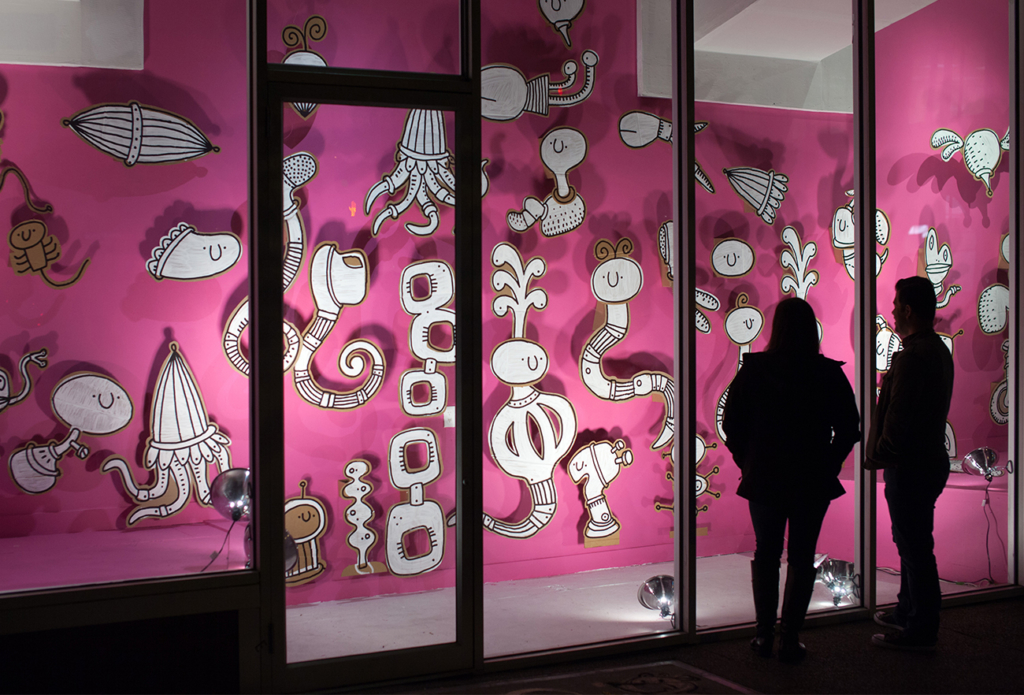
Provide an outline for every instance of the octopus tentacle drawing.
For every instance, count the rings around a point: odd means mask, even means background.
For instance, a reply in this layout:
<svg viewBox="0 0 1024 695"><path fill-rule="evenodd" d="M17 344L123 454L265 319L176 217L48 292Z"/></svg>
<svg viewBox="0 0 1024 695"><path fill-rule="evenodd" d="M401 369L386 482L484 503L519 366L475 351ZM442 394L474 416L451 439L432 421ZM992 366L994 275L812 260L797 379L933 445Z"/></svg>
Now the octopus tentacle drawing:
<svg viewBox="0 0 1024 695"><path fill-rule="evenodd" d="M286 232L286 237L283 267L283 292L290 288L302 265L305 245L305 233L299 209L299 202L295 195L295 191L310 182L318 173L318 163L314 156L307 152L299 152L284 158L283 165L284 178L283 187L283 215ZM240 349L241 335L249 325L249 298L242 301L229 318L222 341L224 352L234 367L243 374L249 376L250 366ZM283 321L283 329L285 342L284 371L289 371L298 353L300 337L298 330L287 321Z"/></svg>
<svg viewBox="0 0 1024 695"><path fill-rule="evenodd" d="M491 277L492 288L500 293L491 304L496 317L513 315L513 337L497 346L490 357L491 372L503 383L511 387L510 399L497 412L489 426L488 439L492 458L502 471L528 484L533 507L527 517L518 523L509 523L484 514L484 527L497 534L512 538L529 538L544 528L554 516L557 506L557 493L552 478L556 465L569 451L575 439L577 420L572 404L563 396L541 391L534 386L547 373L549 358L542 346L525 338L526 313L532 307L540 310L547 306L547 294L541 289L529 289L530 280L546 273L546 263L538 256L524 264L516 247L501 242L492 251L491 262L497 269ZM535 445L531 430L538 434L539 446Z"/></svg>
<svg viewBox="0 0 1024 695"><path fill-rule="evenodd" d="M385 367L384 356L378 347L369 341L360 339L349 342L343 349L339 357L339 369L346 377L355 378L368 371L366 381L357 389L344 393L327 390L318 385L311 371L312 362L316 352L335 326L343 307L359 304L365 299L369 281L368 260L359 248L341 252L333 242L325 242L316 249L310 264L310 286L317 312L303 334L294 363L293 376L295 389L304 400L320 408L346 410L361 406L375 395L383 383Z"/></svg>
<svg viewBox="0 0 1024 695"><path fill-rule="evenodd" d="M607 318L604 325L590 337L580 357L580 373L582 381L595 396L604 400L619 402L659 392L665 403L665 414L662 430L650 448L659 449L672 441L674 434L674 382L666 373L649 371L638 373L628 380L613 379L605 375L601 363L605 353L624 339L629 327L629 302L639 294L643 284L642 268L629 255L634 247L630 239L622 238L615 247L608 240L600 240L595 244L594 253L596 258L602 261L594 270L591 280L591 289L596 299L606 305Z"/></svg>
<svg viewBox="0 0 1024 695"><path fill-rule="evenodd" d="M177 344L172 341L169 354L161 368L151 407L150 436L146 443L145 467L155 472L156 480L150 488L139 488L124 459L115 457L105 461L101 468L102 472L118 471L126 492L140 504L128 517L127 523L130 527L146 517L166 518L179 512L185 507L194 488L197 501L204 506L211 506L210 482L207 466L215 464L219 473L231 468L229 446L231 442L208 417L199 387ZM150 505L144 503L159 500L169 491L172 477L175 483L174 496L170 502Z"/></svg>
<svg viewBox="0 0 1024 695"><path fill-rule="evenodd" d="M48 350L43 349L26 354L19 360L19 370L22 380L22 389L15 395L10 395L10 389L13 383L5 370L0 369L0 412L13 405L25 399L31 391L32 383L28 369L28 365L33 364L40 368L46 368L47 364L46 358Z"/></svg>
<svg viewBox="0 0 1024 695"><path fill-rule="evenodd" d="M368 215L376 199L386 193L389 197L405 187L405 195L398 204L390 203L374 219L372 231L375 236L386 219L398 219L415 202L428 221L427 225L405 224L406 231L419 236L430 236L439 225L438 209L434 200L449 206L455 206L455 179L453 171L453 155L447 148L447 137L443 111L418 109L412 109L407 113L402 139L397 146L395 158L396 166L391 173L387 174L367 192L364 202L364 212Z"/></svg>

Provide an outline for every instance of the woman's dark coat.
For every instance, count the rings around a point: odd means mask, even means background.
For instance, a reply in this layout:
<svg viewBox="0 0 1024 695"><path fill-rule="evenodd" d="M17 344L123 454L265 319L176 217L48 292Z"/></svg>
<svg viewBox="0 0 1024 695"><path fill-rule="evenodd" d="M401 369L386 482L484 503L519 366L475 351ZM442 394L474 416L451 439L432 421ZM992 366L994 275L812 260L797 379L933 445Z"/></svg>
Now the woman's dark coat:
<svg viewBox="0 0 1024 695"><path fill-rule="evenodd" d="M837 478L843 462L860 436L858 410L852 389L841 367L842 363L817 355L802 357L780 352L746 354L742 367L730 386L722 423L727 439L726 443L743 475L736 494L749 500L781 506L834 499L846 492Z"/></svg>

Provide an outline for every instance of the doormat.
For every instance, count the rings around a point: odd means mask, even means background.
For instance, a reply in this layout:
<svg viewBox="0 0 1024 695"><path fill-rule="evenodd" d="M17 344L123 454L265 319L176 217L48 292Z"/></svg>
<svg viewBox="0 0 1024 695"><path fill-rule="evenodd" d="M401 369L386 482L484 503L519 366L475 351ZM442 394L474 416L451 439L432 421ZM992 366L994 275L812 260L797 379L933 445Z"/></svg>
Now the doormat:
<svg viewBox="0 0 1024 695"><path fill-rule="evenodd" d="M755 693L754 691L678 661L664 661L623 667L581 671L550 676L518 679L513 677L498 680L476 681L465 685L443 688L445 693L459 693L520 695L599 694L636 694L687 693L710 694ZM426 689L419 692L430 693L432 689Z"/></svg>

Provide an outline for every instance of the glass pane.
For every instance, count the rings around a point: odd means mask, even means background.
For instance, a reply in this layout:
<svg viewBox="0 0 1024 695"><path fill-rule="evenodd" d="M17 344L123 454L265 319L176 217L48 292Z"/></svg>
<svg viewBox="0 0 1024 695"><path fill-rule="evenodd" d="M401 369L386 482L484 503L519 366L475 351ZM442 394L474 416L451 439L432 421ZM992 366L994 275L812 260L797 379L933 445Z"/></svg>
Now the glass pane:
<svg viewBox="0 0 1024 695"><path fill-rule="evenodd" d="M672 483L673 306L672 281L659 248L659 229L671 218L672 176L670 144L651 136L640 150L631 123L670 117L670 100L636 97L635 8L631 3L542 2L538 4L483 3L483 152L491 184L483 202L483 268L488 281L483 299L483 418L486 447L484 459L484 649L486 657L556 648L671 630L671 621L639 603L638 590L649 577L673 574ZM550 21L556 4L564 14Z"/></svg>
<svg viewBox="0 0 1024 695"><path fill-rule="evenodd" d="M335 0L267 0L268 46L267 62L306 66L411 72L456 74L460 72L460 0L402 0L398 2L339 2Z"/></svg>
<svg viewBox="0 0 1024 695"><path fill-rule="evenodd" d="M454 116L447 112L320 105L315 125L289 117L292 107L285 104L283 229L285 238L285 527L295 546L294 564L286 572L288 662L295 662L455 641L455 389L454 168L450 143L454 142Z"/></svg>
<svg viewBox="0 0 1024 695"><path fill-rule="evenodd" d="M236 569L244 567L243 529L210 507L224 490L212 485L221 470L249 467L248 383L231 366L220 345L227 311L248 293L246 1L216 3L189 0L179 3L147 3L144 69L124 71L25 65L0 65L0 109L3 119L0 214L7 221L8 261L0 278L0 450L7 471L0 481L0 592ZM179 36L189 36L189 49L182 52Z"/></svg>
<svg viewBox="0 0 1024 695"><path fill-rule="evenodd" d="M999 0L940 0L877 33L877 204L891 219L890 255L877 279L879 370L884 373L903 342L893 322L894 285L899 278L922 276L932 283L937 300L935 328L952 354L955 372L952 401L946 425L946 443L951 472L935 507L934 550L943 595L1007 582L1008 406L1012 397L1006 381L1007 356L1014 353L1006 325L1010 296L1007 271L1009 212L1013 200L1008 169L1009 76L1008 4ZM900 555L890 533L891 519L879 473L877 527L878 603L895 602L900 588ZM968 454L982 448L990 448L996 457L991 478L978 474L984 470L962 463ZM924 35L956 35L953 43L926 41Z"/></svg>
<svg viewBox="0 0 1024 695"><path fill-rule="evenodd" d="M835 595L813 563L844 577L855 571L853 457L848 456L836 479L822 446L810 442L840 428L838 393L826 385L854 378L853 320L854 290L852 207L853 168L852 59L849 4L815 3L797 18L769 2L714 15L710 3L696 4L695 35L696 199L697 387L698 473L697 562L697 624L704 628L755 621L755 602L759 597L766 615L780 606L787 589L813 612L857 605L852 581L831 582ZM779 303L790 298L805 299L815 313L821 355L844 363L841 374L809 359L783 363L779 355L765 355ZM754 364L745 370L749 391L730 404L733 381L749 356ZM723 418L728 405L734 440L729 450ZM820 526L811 510L833 497ZM756 534L751 503L761 505ZM742 489L740 461L748 472ZM752 599L752 577L759 590Z"/></svg>

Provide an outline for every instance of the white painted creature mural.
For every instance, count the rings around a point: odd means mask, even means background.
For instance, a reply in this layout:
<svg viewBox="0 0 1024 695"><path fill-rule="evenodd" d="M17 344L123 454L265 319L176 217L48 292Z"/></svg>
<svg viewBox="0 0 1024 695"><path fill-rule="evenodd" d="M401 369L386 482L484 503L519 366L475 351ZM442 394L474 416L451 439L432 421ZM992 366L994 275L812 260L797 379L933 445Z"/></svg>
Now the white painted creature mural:
<svg viewBox="0 0 1024 695"><path fill-rule="evenodd" d="M709 334L711 330L711 323L703 310L716 311L720 308L720 303L717 297L708 291L695 287L695 301L697 305L695 312L695 324L698 331L704 334ZM674 264L674 222L670 220L661 225L658 233L659 253L666 269L666 277L670 282L674 281L674 274L672 269Z"/></svg>
<svg viewBox="0 0 1024 695"><path fill-rule="evenodd" d="M127 463L122 458L112 457L100 467L103 472L118 471L126 492L139 504L128 516L127 525L131 526L146 518L166 518L179 512L185 507L193 490L197 501L204 506L211 506L209 466L214 464L219 474L231 468L229 446L231 442L208 417L202 395L191 371L177 343L169 344L169 353L160 370L152 400L150 422L150 435L146 442L144 466L155 474L155 482L149 487L140 487L135 481Z"/></svg>
<svg viewBox="0 0 1024 695"><path fill-rule="evenodd" d="M584 547L598 547L618 544L618 535L620 523L610 509L605 492L612 482L619 474L622 468L632 464L633 456L623 440L619 439L613 442L605 440L591 443L576 452L567 465L567 470L572 481L578 485L583 485L584 502L589 516L584 532Z"/></svg>
<svg viewBox="0 0 1024 695"><path fill-rule="evenodd" d="M319 68L324 68L328 66L327 61L318 53L309 48L311 41L320 41L326 36L328 29L327 21L319 15L312 15L307 20L302 29L292 25L286 26L282 33L282 39L284 43L290 50L283 60L283 64ZM293 109L304 119L308 119L319 105L315 103L292 103Z"/></svg>
<svg viewBox="0 0 1024 695"><path fill-rule="evenodd" d="M454 299L454 273L451 267L443 261L427 260L408 265L403 271L400 282L400 294L403 310L413 317L409 330L409 344L411 355L424 362L421 368L408 370L402 374L399 385L400 402L404 413L413 416L426 416L440 414L447 407L448 395L447 379L444 373L438 370L438 365L453 365L455 361L455 311L447 307ZM451 343L447 348L436 346L431 343L431 330L439 324L448 326ZM414 391L417 385L424 385L429 396L426 400L416 401ZM413 284L420 279L424 280L426 294L418 296Z"/></svg>
<svg viewBox="0 0 1024 695"><path fill-rule="evenodd" d="M750 167L739 167L731 169L723 169L730 184L733 188L752 208L756 215L769 225L773 224L778 210L788 190L788 176L778 173L773 170L765 171L761 169Z"/></svg>
<svg viewBox="0 0 1024 695"><path fill-rule="evenodd" d="M84 460L89 456L90 448L79 440L83 436L104 436L120 431L129 424L133 416L134 406L127 392L114 380L106 376L89 372L75 372L63 378L54 389L51 396L52 413L71 430L61 441L51 440L44 445L29 443L13 452L9 459L9 468L12 479L22 491L32 494L44 493L52 488L61 474L58 463L68 450L73 450L77 458Z"/></svg>
<svg viewBox="0 0 1024 695"><path fill-rule="evenodd" d="M929 280L933 285L937 300L936 309L947 307L952 296L961 290L960 285L951 285L944 289L944 280L952 268L953 260L952 251L947 243L939 246L935 229L931 228L927 233L924 251L925 271Z"/></svg>
<svg viewBox="0 0 1024 695"><path fill-rule="evenodd" d="M842 254L842 262L851 280L855 279L855 250L854 191L850 190L845 193L851 198L847 205L841 206L835 210L830 229L832 237L832 244L835 249ZM876 243L884 247L888 242L890 231L890 222L885 212L876 208L875 221L875 237ZM883 247L883 252L879 255L876 251L875 274L877 278L888 255L888 249Z"/></svg>
<svg viewBox="0 0 1024 695"><path fill-rule="evenodd" d="M19 361L18 368L22 382L22 388L17 394L11 395L11 390L13 383L10 375L4 370L0 368L0 413L27 398L32 388L32 380L27 367L31 364L41 369L47 367L47 352L45 348L23 355Z"/></svg>
<svg viewBox="0 0 1024 695"><path fill-rule="evenodd" d="M569 31L573 22L583 10L586 0L538 0L539 8L544 17L562 37L567 48L571 46Z"/></svg>
<svg viewBox="0 0 1024 695"><path fill-rule="evenodd" d="M544 309L549 298L542 289L530 289L531 281L544 275L547 266L542 258L534 257L525 265L517 249L508 243L500 243L492 249L491 262L496 269L491 278L491 286L499 295L492 301L492 310L497 317L513 315L512 337L496 346L490 357L490 368L496 378L511 388L510 397L494 416L488 430L488 441L492 459L505 474L523 481L529 486L532 506L526 518L518 522L505 522L484 513L484 525L487 530L511 538L529 538L544 528L554 516L557 506L557 493L552 478L556 466L572 447L577 431L577 417L571 402L563 396L538 390L534 385L544 377L550 364L549 356L542 346L526 338L526 319L529 308ZM535 443L530 430L534 428L539 439Z"/></svg>
<svg viewBox="0 0 1024 695"><path fill-rule="evenodd" d="M541 140L540 155L544 166L555 182L554 191L542 201L528 196L523 202L523 211L508 211L507 218L508 227L517 232L524 232L539 220L541 233L546 237L555 237L577 229L583 223L586 213L586 205L581 195L568 181L568 172L582 164L587 154L587 140L581 132L573 128L562 127L548 131Z"/></svg>
<svg viewBox="0 0 1024 695"><path fill-rule="evenodd" d="M764 325L764 317L761 311L755 307L749 305L749 296L745 293L741 293L737 296L735 307L726 315L725 324L725 330L730 341L739 347L739 353L737 371L742 367L744 356L750 352L750 346L760 334ZM728 386L719 399L716 409L716 429L719 437L723 442L727 439L722 424L729 391Z"/></svg>
<svg viewBox="0 0 1024 695"><path fill-rule="evenodd" d="M1000 164L1003 151L1008 151L1010 147L1009 136L1009 129L1001 139L994 130L986 129L975 130L962 139L954 131L947 129L939 129L934 132L931 138L931 147L942 148L941 157L944 162L948 162L956 152L961 152L965 166L974 178L984 183L988 197L992 197L991 177Z"/></svg>
<svg viewBox="0 0 1024 695"><path fill-rule="evenodd" d="M199 280L216 276L232 268L241 256L241 245L237 236L230 232L210 233L199 233L194 226L182 222L170 230L152 250L150 259L146 263L146 269L154 279Z"/></svg>
<svg viewBox="0 0 1024 695"><path fill-rule="evenodd" d="M425 486L441 478L442 466L436 434L428 428L413 428L399 433L391 439L388 454L388 471L392 486L407 493L409 501L396 504L390 509L386 525L386 550L387 566L391 573L400 576L411 576L437 569L444 556L446 523L442 509L437 502L425 497ZM425 449L425 460L415 467L411 459L413 446ZM425 532L427 548L423 550L413 545L415 541L408 537L421 531Z"/></svg>
<svg viewBox="0 0 1024 695"><path fill-rule="evenodd" d="M484 66L480 72L481 88L481 110L483 118L493 121L509 121L517 119L526 112L547 117L551 106L568 107L583 103L591 94L595 84L595 68L599 60L598 53L587 49L581 56L585 71L584 84L578 91L572 94L567 93L575 84L578 74L578 64L571 60L565 62L561 68L565 79L560 82L550 82L550 74L543 74L528 81L520 70L511 65L495 64Z"/></svg>
<svg viewBox="0 0 1024 695"><path fill-rule="evenodd" d="M809 269L810 261L815 257L817 250L816 244L812 242L802 245L799 234L794 227L786 226L782 233L782 241L789 247L780 254L780 264L784 270L780 283L780 288L783 293L792 293L795 297L806 300L810 288L817 283L819 276L817 271Z"/></svg>
<svg viewBox="0 0 1024 695"><path fill-rule="evenodd" d="M311 581L321 574L327 568L320 554L320 540L327 530L327 505L314 497L307 496L308 481L302 479L299 483L301 491L299 496L286 500L284 508L284 521L286 533L290 535L296 546L297 562L285 572L285 585L294 586Z"/></svg>
<svg viewBox="0 0 1024 695"><path fill-rule="evenodd" d="M372 467L367 460L357 459L346 464L344 485L340 485L341 496L352 501L345 512L344 517L347 523L353 527L347 538L347 543L356 553L356 560L354 564L345 568L342 572L342 576L356 576L368 574L387 572L387 567L383 563L371 561L369 556L378 539L377 534L369 524L375 516L374 508L366 500L372 495L374 488L369 476Z"/></svg>
<svg viewBox="0 0 1024 695"><path fill-rule="evenodd" d="M671 121L660 118L651 113L640 111L631 111L624 114L619 120L619 132L621 141L630 148L637 149L643 148L657 140L672 143L673 125ZM694 175L697 182L710 193L714 194L715 190L711 180L695 160ZM707 121L696 121L694 125L694 134L699 133L709 125Z"/></svg>
<svg viewBox="0 0 1024 695"><path fill-rule="evenodd" d="M591 288L595 298L605 306L606 321L587 341L580 358L580 376L589 391L602 400L622 402L659 393L666 407L662 430L650 448L659 449L671 442L674 435L674 382L667 373L650 371L639 372L627 380L611 378L606 375L602 366L602 360L605 354L625 338L629 328L629 302L637 297L643 285L643 273L640 265L629 256L633 249L632 240L623 237L614 246L608 240L599 240L594 247L594 255L600 262L591 275Z"/></svg>

